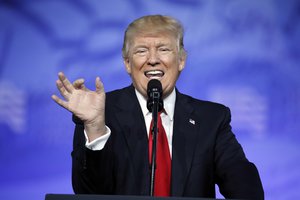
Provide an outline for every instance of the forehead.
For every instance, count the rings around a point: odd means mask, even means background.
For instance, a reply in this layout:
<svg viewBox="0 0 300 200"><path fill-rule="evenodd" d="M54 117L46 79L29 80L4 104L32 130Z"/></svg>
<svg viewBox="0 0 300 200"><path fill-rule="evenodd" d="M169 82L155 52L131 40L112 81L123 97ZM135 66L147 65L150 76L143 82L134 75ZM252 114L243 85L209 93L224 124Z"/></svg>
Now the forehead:
<svg viewBox="0 0 300 200"><path fill-rule="evenodd" d="M135 35L132 39L132 46L135 47L141 45L173 45L175 46L177 42L175 36L172 34L163 33L161 34L141 34Z"/></svg>

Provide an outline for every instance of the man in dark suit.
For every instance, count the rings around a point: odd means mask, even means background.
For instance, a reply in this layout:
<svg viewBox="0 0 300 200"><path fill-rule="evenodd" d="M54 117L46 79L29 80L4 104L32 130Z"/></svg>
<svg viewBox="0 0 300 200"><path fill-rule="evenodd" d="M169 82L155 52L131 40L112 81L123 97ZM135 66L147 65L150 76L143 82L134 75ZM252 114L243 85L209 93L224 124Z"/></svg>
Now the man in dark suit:
<svg viewBox="0 0 300 200"><path fill-rule="evenodd" d="M149 195L150 187L149 153L148 140L151 121L151 115L146 107L147 95L147 84L152 78L161 81L163 93L164 109L160 116L165 132L168 149L168 155L171 159L171 171L166 196L207 197L215 197L215 184L219 185L220 191L226 198L263 199L264 194L260 178L255 165L247 160L241 147L231 130L230 121L230 112L228 108L219 104L198 100L183 94L176 90L175 85L180 73L184 68L186 57L186 53L183 46L183 28L178 21L170 17L158 15L152 15L139 18L130 24L125 33L124 42L122 51L126 70L132 79L132 85L128 87L105 94L103 84L97 76L95 84L97 89L93 92L85 87L83 79L78 79L72 85L63 73L59 73L59 78L56 83L59 90L65 101L55 95L51 96L57 103L73 113L73 119L76 124L72 154L73 162L72 174L73 186L75 193L111 194L126 195Z"/></svg>

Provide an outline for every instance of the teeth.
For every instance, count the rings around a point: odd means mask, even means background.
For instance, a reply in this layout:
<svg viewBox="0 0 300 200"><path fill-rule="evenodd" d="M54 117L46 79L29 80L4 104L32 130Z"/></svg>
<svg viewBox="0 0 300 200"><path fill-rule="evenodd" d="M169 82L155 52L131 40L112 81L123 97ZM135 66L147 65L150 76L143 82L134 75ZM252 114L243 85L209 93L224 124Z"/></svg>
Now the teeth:
<svg viewBox="0 0 300 200"><path fill-rule="evenodd" d="M165 73L159 70L151 70L153 71L149 71L145 72L145 76L149 77L147 78L156 77L162 77L164 74Z"/></svg>
<svg viewBox="0 0 300 200"><path fill-rule="evenodd" d="M163 73L160 71L150 71L145 74L154 75L158 75Z"/></svg>

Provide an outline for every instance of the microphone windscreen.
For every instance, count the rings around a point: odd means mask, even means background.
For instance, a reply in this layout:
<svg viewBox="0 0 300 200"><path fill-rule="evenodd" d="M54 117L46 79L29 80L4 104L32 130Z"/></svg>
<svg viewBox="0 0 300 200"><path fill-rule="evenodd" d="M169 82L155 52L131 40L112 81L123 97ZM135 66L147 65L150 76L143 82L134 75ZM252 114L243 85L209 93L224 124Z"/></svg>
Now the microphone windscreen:
<svg viewBox="0 0 300 200"><path fill-rule="evenodd" d="M155 104L157 105L158 109L158 111L161 111L163 108L162 91L162 85L160 81L156 79L151 79L148 83L147 88L147 92L148 98L147 103L147 107L150 112L152 112L153 106Z"/></svg>
<svg viewBox="0 0 300 200"><path fill-rule="evenodd" d="M162 91L162 85L160 81L156 79L152 79L148 82L147 89L147 94L149 98L151 96L149 95L153 92L159 92L161 95Z"/></svg>

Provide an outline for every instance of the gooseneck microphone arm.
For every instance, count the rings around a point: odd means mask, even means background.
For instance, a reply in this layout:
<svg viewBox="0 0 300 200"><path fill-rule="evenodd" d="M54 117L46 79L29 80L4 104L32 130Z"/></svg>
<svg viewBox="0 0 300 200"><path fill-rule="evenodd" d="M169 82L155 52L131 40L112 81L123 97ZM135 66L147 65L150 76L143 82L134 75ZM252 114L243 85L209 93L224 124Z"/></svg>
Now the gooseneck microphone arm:
<svg viewBox="0 0 300 200"><path fill-rule="evenodd" d="M152 112L152 122L153 124L152 129L150 134L152 134L152 151L151 156L152 154L151 160L151 164L150 169L151 167L150 176L150 196L154 196L154 185L155 179L156 159L157 139L158 127L157 129L158 114L163 108L162 91L162 87L161 82L155 79L153 79L148 82L147 91L148 98L147 103L147 107L150 112Z"/></svg>

